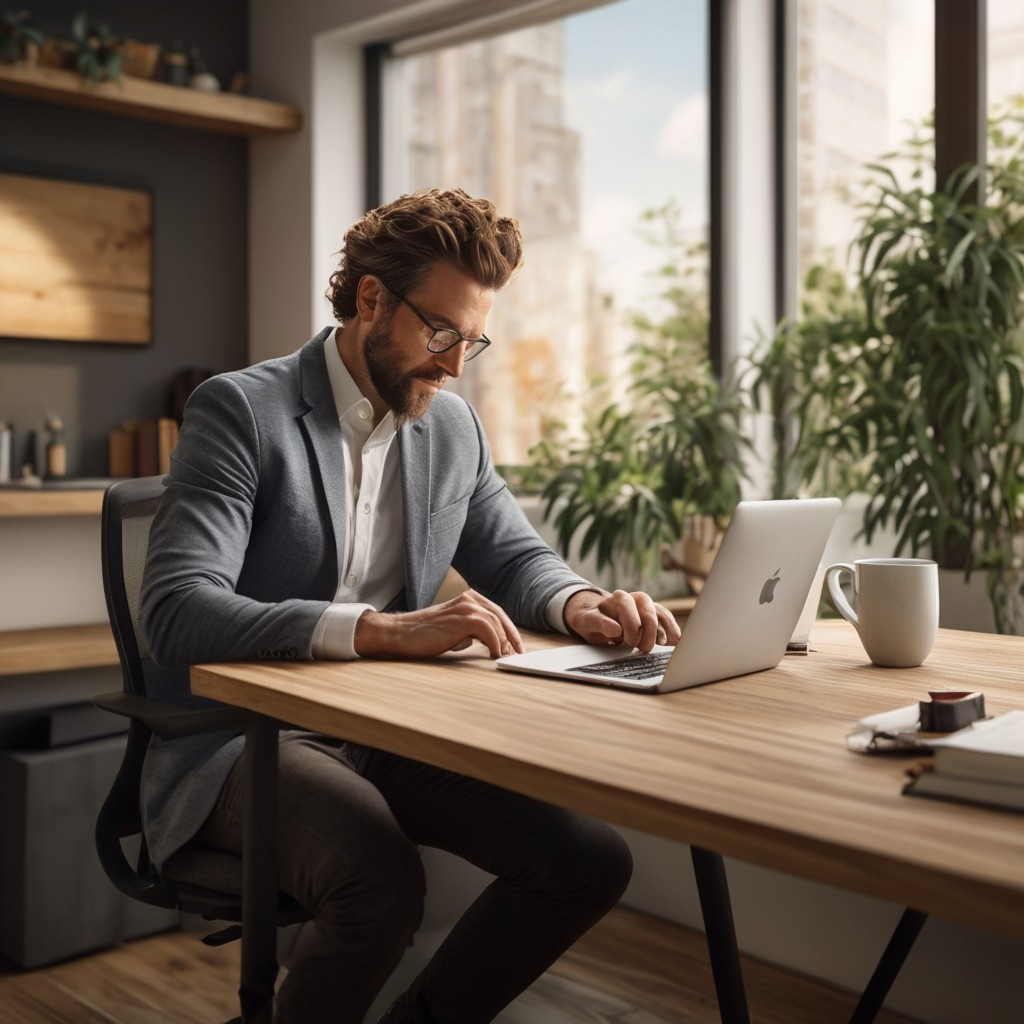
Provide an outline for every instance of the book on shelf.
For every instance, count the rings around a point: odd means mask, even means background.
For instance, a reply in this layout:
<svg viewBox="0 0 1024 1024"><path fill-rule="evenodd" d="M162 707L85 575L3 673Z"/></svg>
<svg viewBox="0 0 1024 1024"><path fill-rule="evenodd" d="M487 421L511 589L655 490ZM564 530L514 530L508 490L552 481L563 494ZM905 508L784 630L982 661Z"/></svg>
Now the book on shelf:
<svg viewBox="0 0 1024 1024"><path fill-rule="evenodd" d="M136 476L143 477L155 475L159 472L159 434L156 420L139 420L137 430L136 467Z"/></svg>
<svg viewBox="0 0 1024 1024"><path fill-rule="evenodd" d="M111 478L131 477L135 475L137 459L136 455L137 423L133 421L126 421L109 433L109 458L108 471Z"/></svg>
<svg viewBox="0 0 1024 1024"><path fill-rule="evenodd" d="M162 417L155 420L126 420L109 435L109 476L114 477L146 476L169 473L170 469L170 457L178 441L179 423L172 417Z"/></svg>
<svg viewBox="0 0 1024 1024"><path fill-rule="evenodd" d="M177 443L179 430L179 426L175 418L163 417L157 421L157 427L158 473L165 474L170 473L170 457Z"/></svg>

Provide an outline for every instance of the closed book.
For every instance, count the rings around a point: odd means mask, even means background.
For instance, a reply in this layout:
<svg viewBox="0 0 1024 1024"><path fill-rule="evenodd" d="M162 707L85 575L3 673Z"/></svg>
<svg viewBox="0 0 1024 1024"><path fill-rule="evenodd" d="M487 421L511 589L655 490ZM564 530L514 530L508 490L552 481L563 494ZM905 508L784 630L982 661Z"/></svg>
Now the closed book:
<svg viewBox="0 0 1024 1024"><path fill-rule="evenodd" d="M109 433L108 462L108 468L109 476L114 478L133 477L136 473L136 433L134 429L127 429L123 426Z"/></svg>
<svg viewBox="0 0 1024 1024"><path fill-rule="evenodd" d="M999 782L1011 782L1024 786L1024 710L1015 710L977 723L941 739L931 740L928 745L934 750L935 773L949 774Z"/></svg>
<svg viewBox="0 0 1024 1024"><path fill-rule="evenodd" d="M156 475L160 472L159 467L159 446L157 421L153 420L140 420L138 424L137 434L136 469L137 475L141 477Z"/></svg>
<svg viewBox="0 0 1024 1024"><path fill-rule="evenodd" d="M158 473L165 474L170 473L170 457L177 443L179 428L176 419L164 417L157 420L158 440Z"/></svg>
<svg viewBox="0 0 1024 1024"><path fill-rule="evenodd" d="M928 765L911 770L912 777L903 788L904 794L1020 811L1024 811L1024 784L980 779L939 771Z"/></svg>

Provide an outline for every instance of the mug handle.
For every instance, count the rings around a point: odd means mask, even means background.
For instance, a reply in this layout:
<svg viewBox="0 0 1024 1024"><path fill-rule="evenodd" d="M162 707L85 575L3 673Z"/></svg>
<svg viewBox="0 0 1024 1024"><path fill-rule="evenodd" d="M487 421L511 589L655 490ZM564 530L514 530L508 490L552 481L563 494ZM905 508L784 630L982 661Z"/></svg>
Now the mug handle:
<svg viewBox="0 0 1024 1024"><path fill-rule="evenodd" d="M840 579L843 573L848 573L854 578L856 571L854 565L847 563L836 563L826 568L825 575L829 600L837 612L856 627L859 625L859 618L857 613L850 604L840 586Z"/></svg>

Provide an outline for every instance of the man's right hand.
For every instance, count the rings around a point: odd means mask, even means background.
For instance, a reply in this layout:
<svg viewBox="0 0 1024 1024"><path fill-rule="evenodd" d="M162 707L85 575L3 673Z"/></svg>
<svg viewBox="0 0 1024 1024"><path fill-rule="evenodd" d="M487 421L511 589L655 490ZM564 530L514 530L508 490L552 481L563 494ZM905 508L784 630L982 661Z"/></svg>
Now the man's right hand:
<svg viewBox="0 0 1024 1024"><path fill-rule="evenodd" d="M356 653L362 657L389 656L417 658L435 657L450 651L463 649L475 641L483 643L493 658L525 651L518 631L512 621L501 607L471 589L448 601L416 611L395 614L367 611L361 615L356 625L354 643Z"/></svg>

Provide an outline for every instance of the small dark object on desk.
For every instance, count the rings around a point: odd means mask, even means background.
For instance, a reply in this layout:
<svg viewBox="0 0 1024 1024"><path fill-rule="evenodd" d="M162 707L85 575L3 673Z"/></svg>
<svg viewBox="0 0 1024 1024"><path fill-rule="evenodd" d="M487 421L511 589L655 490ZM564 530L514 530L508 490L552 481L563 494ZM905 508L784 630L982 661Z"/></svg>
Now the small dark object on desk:
<svg viewBox="0 0 1024 1024"><path fill-rule="evenodd" d="M920 731L928 733L950 733L985 718L985 710L984 695L979 692L929 692L930 701L920 701Z"/></svg>

